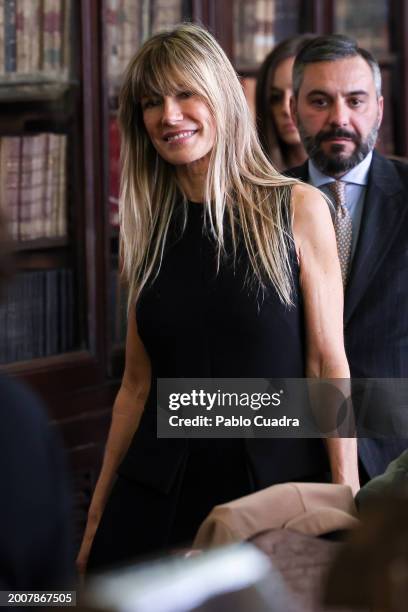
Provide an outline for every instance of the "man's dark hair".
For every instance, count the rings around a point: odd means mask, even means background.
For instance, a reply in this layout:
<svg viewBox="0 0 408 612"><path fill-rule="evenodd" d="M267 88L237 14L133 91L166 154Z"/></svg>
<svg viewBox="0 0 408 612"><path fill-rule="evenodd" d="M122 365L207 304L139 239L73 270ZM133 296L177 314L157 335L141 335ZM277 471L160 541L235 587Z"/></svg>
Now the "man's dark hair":
<svg viewBox="0 0 408 612"><path fill-rule="evenodd" d="M321 36L315 38L305 45L299 52L296 57L293 69L293 89L295 98L297 99L303 78L305 67L309 64L326 61L335 61L352 57L360 56L366 61L372 71L376 92L377 98L381 96L381 73L378 63L369 51L360 48L354 39L344 35L336 34Z"/></svg>

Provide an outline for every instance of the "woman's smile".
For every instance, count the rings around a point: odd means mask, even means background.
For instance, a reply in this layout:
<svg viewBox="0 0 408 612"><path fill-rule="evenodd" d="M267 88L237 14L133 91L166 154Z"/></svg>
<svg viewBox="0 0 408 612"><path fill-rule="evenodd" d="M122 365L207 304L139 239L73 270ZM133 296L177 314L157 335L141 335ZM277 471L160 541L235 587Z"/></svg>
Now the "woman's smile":
<svg viewBox="0 0 408 612"><path fill-rule="evenodd" d="M215 121L208 106L198 95L189 92L181 91L173 95L168 95L151 97L147 96L142 98L142 105L144 126L153 146L164 160L173 165L188 165L206 157L214 146L216 130Z"/></svg>

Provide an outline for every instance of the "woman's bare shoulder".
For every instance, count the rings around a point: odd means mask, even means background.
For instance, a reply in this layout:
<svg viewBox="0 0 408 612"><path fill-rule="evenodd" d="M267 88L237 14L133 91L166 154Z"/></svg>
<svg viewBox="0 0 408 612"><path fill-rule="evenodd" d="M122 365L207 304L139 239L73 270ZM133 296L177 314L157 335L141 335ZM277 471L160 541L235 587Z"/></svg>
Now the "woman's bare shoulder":
<svg viewBox="0 0 408 612"><path fill-rule="evenodd" d="M300 218L321 217L323 214L323 218L327 219L330 215L329 205L328 201L316 187L303 183L296 183L292 189L292 207L294 216Z"/></svg>
<svg viewBox="0 0 408 612"><path fill-rule="evenodd" d="M328 202L318 189L309 185L299 183L293 186L292 195L293 233L298 247L306 242L312 243L335 242L334 231L331 215Z"/></svg>

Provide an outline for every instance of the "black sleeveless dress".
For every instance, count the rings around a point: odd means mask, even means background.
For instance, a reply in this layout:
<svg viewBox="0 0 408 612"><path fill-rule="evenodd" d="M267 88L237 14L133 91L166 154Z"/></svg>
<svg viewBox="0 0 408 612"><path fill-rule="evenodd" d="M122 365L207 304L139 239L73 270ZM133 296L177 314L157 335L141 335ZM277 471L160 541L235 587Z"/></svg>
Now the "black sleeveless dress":
<svg viewBox="0 0 408 612"><path fill-rule="evenodd" d="M248 257L242 244L238 245L235 262L229 247L218 272L215 245L204 229L204 210L202 204L189 202L187 212L187 225L182 233L181 208L176 211L160 271L157 277L141 294L136 311L138 331L152 363L152 382L150 395L138 430L119 470L119 478L112 492L94 543L90 563L94 567L190 542L200 523L214 506L279 482L304 480L323 481L329 479L327 458L321 440L285 439L242 440L238 439L156 439L156 380L161 377L170 378L238 377L255 378L301 378L305 374L303 314L298 283L299 272L294 249L292 255L295 306L284 307L272 285L264 290L250 278Z"/></svg>

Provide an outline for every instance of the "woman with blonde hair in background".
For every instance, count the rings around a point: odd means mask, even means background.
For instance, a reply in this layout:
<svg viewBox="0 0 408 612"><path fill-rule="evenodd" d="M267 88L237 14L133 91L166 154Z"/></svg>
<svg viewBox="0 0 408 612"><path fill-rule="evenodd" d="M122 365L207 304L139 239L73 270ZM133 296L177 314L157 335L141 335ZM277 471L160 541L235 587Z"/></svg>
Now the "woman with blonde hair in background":
<svg viewBox="0 0 408 612"><path fill-rule="evenodd" d="M146 42L129 63L120 97L119 117L122 134L121 230L124 268L129 284L129 309L125 373L114 407L102 468L91 503L86 530L78 559L78 570L84 572L89 557L90 570L154 551L190 543L199 525L213 506L279 482L294 480L326 480L331 468L331 481L358 487L356 440L330 439L326 445L319 439L157 439L156 384L159 378L349 377L342 335L342 285L333 227L327 205L318 191L278 174L262 152L240 83L227 57L213 37L201 27L185 23L170 32L159 33Z"/></svg>
<svg viewBox="0 0 408 612"><path fill-rule="evenodd" d="M266 57L259 69L256 86L256 112L258 133L263 149L276 168L281 171L300 165L306 160L307 155L304 149L296 126L291 117L290 102L292 95L292 70L295 57L302 47L312 40L315 36L311 34L304 34L281 41Z"/></svg>

